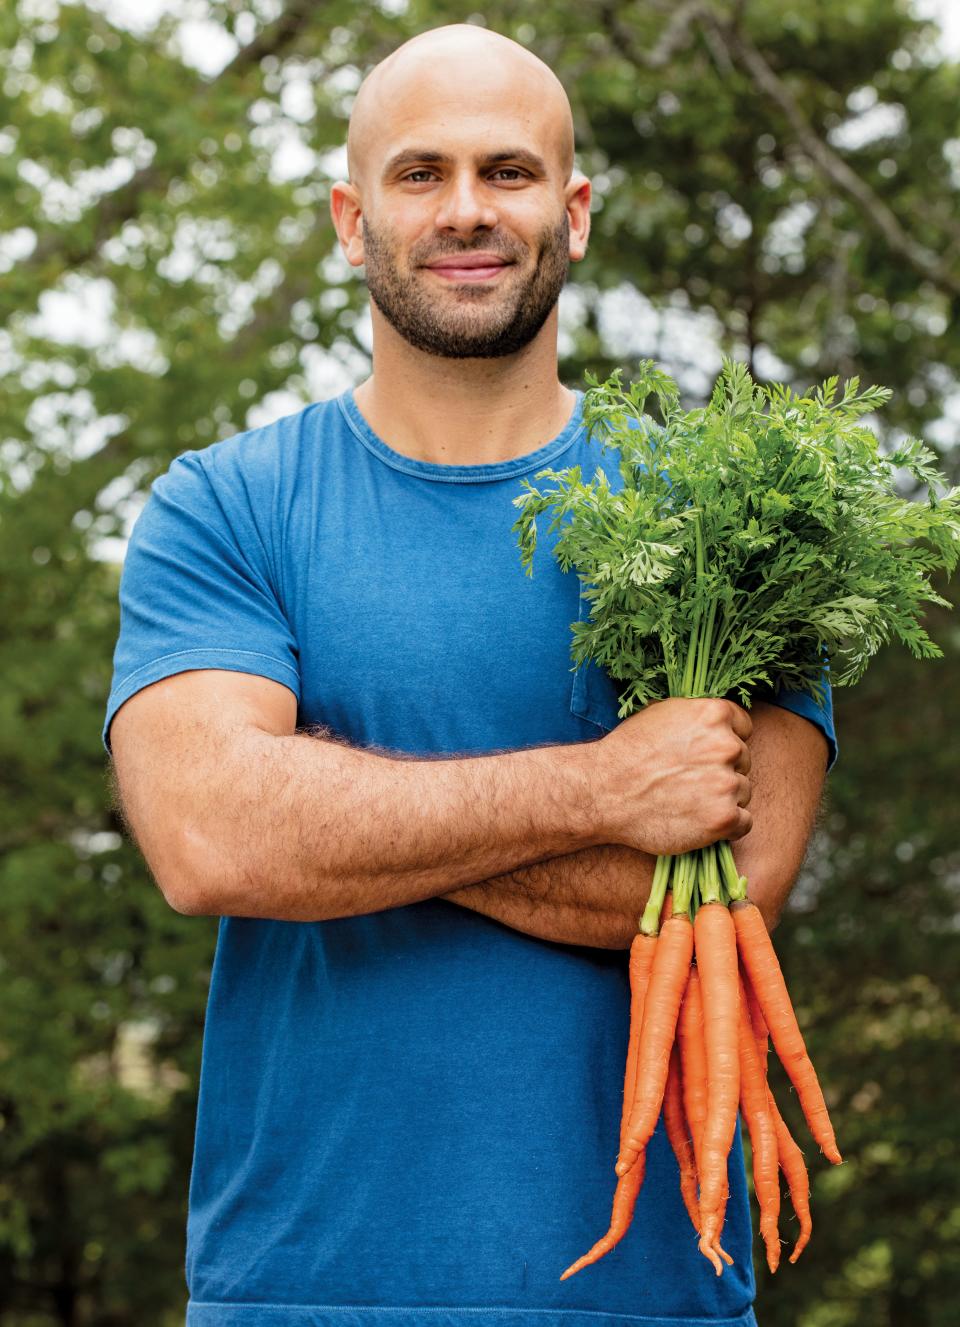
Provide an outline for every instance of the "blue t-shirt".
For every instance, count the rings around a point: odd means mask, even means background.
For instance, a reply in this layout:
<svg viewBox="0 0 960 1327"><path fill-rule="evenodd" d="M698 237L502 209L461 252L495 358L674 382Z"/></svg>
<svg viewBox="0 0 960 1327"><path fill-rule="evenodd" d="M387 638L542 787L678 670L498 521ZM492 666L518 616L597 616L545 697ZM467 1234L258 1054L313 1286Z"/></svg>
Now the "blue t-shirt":
<svg viewBox="0 0 960 1327"><path fill-rule="evenodd" d="M754 1323L750 1220L739 1134L731 1155L725 1246L736 1261L718 1278L699 1252L661 1122L649 1148L646 1178L627 1238L601 1262L561 1284L560 1273L607 1229L615 1175L628 1019L627 952L544 942L439 898L361 916L311 923L221 917L207 1012L187 1232L188 1325L195 1327L479 1327L611 1327ZM460 466L410 460L372 432L348 391L290 417L177 458L157 481L132 533L120 588L121 624L103 738L119 705L148 684L186 669L213 668L260 674L288 687L298 700L298 726L321 723L352 743L415 755L470 754L598 738L617 724L617 689L599 668L570 669L571 622L584 610L576 574L560 572L545 533L532 580L523 574L512 526L520 478L546 466L602 466L619 483L615 453L586 440L578 402L565 430L537 450L501 463ZM784 702L820 723L833 742L832 719L797 694Z"/></svg>

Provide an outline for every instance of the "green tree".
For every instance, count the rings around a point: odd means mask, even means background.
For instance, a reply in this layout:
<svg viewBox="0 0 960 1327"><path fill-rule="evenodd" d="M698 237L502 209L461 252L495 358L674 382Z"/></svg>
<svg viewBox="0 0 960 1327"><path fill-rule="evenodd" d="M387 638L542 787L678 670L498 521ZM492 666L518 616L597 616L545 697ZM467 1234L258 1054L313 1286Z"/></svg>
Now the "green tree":
<svg viewBox="0 0 960 1327"><path fill-rule="evenodd" d="M0 965L0 1316L15 1326L176 1323L182 1315L183 1230L205 996L216 922L175 915L161 899L118 821L99 735L117 626L117 576L123 538L151 482L175 457L365 374L364 287L338 256L326 206L353 94L364 72L409 35L464 15L440 1L208 0L209 30L233 52L216 74L192 66L176 14L133 32L109 21L109 6L21 0L0 10L0 318L0 602L3 936ZM498 0L472 16L530 46L558 71L574 101L580 164L597 186L592 242L565 295L562 375L568 382L652 355L702 398L725 350L749 360L753 373L805 385L835 371L895 389L883 425L950 442L941 418L960 371L960 342L948 334L960 307L957 131L946 111L958 102L958 68L937 52L933 30L895 0L616 3ZM883 656L860 689L838 699L842 751L814 852L777 939L835 1107L847 1164L828 1172L813 1159L816 1236L799 1265L759 1276L764 1327L943 1327L954 1318L958 1147L955 1102L945 1101L943 1068L954 1046L949 979L956 970L956 846L948 814L960 648L956 624L935 623L948 657L917 675L911 660Z"/></svg>

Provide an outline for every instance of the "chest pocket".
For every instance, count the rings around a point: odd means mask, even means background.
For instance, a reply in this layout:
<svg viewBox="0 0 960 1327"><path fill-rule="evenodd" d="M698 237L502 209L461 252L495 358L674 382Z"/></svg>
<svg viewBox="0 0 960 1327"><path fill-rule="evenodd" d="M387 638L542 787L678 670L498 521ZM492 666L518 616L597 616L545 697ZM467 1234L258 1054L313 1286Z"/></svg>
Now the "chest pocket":
<svg viewBox="0 0 960 1327"><path fill-rule="evenodd" d="M621 722L618 716L621 685L610 678L605 669L590 660L580 665L573 675L570 707L573 714L604 731L609 732ZM582 622L588 614L589 604L581 593L579 600L579 617Z"/></svg>

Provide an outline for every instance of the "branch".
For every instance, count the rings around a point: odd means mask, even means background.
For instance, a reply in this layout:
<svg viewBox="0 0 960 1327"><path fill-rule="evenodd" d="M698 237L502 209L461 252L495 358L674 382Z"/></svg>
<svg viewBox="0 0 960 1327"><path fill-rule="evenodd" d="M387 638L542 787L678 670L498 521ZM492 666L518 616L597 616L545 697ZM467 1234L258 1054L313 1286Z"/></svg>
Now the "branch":
<svg viewBox="0 0 960 1327"><path fill-rule="evenodd" d="M703 0L686 0L674 10L653 47L648 51L639 49L634 33L623 23L621 16L622 6L618 1L601 4L599 29L608 31L615 39L615 44L620 53L626 53L634 63L650 68L660 68L666 65L688 41L694 21L700 16Z"/></svg>
<svg viewBox="0 0 960 1327"><path fill-rule="evenodd" d="M850 254L856 246L857 238L855 232L837 230L831 225L830 229L833 257L830 265L828 285L829 311L821 343L821 368L819 376L826 378L832 373L838 373L842 379L850 379L858 372L849 338L841 329L843 316L849 305Z"/></svg>
<svg viewBox="0 0 960 1327"><path fill-rule="evenodd" d="M701 7L700 0L688 0L679 5L670 18L654 46L647 56L644 62L649 68L660 68L669 63L675 53L688 43L694 20L698 17Z"/></svg>
<svg viewBox="0 0 960 1327"><path fill-rule="evenodd" d="M142 196L149 191L155 191L168 184L176 172L171 165L161 169L152 164L136 171L129 181L113 192L91 204L91 210L96 209L96 223L90 236L81 245L71 246L69 236L57 228L40 238L31 255L19 264L20 270L32 270L43 266L53 259L60 259L59 271L68 266L79 266L93 258L116 228L137 215ZM196 100L206 100L225 82L233 79L261 61L267 54L274 54L286 47L299 33L315 10L310 0L292 0L286 10L273 22L265 26L250 43L242 47L218 75L201 86Z"/></svg>
<svg viewBox="0 0 960 1327"><path fill-rule="evenodd" d="M230 341L225 342L218 348L219 362L225 370L233 369L233 376L221 382L220 399L225 399L243 372L242 365L271 326L283 326L293 305L315 287L315 279L309 275L315 264L327 253L332 225L314 231L290 254L284 278L276 288L256 302L252 316ZM98 495L108 483L135 461L148 458L165 465L171 458L153 448L145 450L139 440L144 421L136 419L111 437L96 451L73 462L70 467L72 509L77 510L95 503ZM64 479L55 467L56 458L51 452L33 477L30 489L33 519L52 523L49 538L54 538L53 525L61 522L58 505L38 497L44 484L62 490ZM169 376L164 383L172 400L180 390L179 378ZM147 484L155 477L152 470L141 482ZM155 414L162 417L162 402Z"/></svg>
<svg viewBox="0 0 960 1327"><path fill-rule="evenodd" d="M307 21L316 10L316 5L310 0L290 0L289 4L276 20L266 25L246 46L242 47L215 79L211 80L211 87L225 78L233 76L260 62L265 56L279 52L296 38Z"/></svg>
<svg viewBox="0 0 960 1327"><path fill-rule="evenodd" d="M614 38L618 49L639 66L658 67L667 62L682 45L692 25L696 22L719 70L729 74L737 64L747 73L759 90L782 110L800 147L823 177L856 203L869 223L882 235L891 251L903 257L919 274L954 295L960 295L960 277L944 258L915 240L892 211L863 178L817 134L790 91L759 50L742 32L739 22L743 6L737 5L733 23L722 23L707 0L687 0L674 11L652 51L639 50L635 35L619 19L619 5L605 4L601 10L606 28ZM667 5L651 0L656 9L669 13Z"/></svg>
<svg viewBox="0 0 960 1327"><path fill-rule="evenodd" d="M874 228L882 235L891 251L900 255L921 275L956 295L960 295L960 275L949 269L938 255L914 239L887 205L851 167L820 138L807 119L790 90L751 41L733 28L722 25L710 8L700 7L700 22L705 31L710 31L735 62L745 70L759 89L781 109L792 129L797 142L823 176L858 205Z"/></svg>

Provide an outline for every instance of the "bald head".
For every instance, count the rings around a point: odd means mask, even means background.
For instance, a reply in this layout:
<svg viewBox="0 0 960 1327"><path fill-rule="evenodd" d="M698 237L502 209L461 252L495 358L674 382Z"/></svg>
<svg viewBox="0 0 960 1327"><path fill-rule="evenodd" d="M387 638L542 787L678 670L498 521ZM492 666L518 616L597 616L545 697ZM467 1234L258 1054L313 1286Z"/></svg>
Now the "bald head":
<svg viewBox="0 0 960 1327"><path fill-rule="evenodd" d="M372 70L362 84L354 103L347 136L349 179L361 190L374 174L385 146L406 135L419 135L416 144L432 126L438 135L472 120L480 131L488 124L487 138L508 131L510 119L529 138L564 184L571 176L574 159L573 121L567 94L554 72L527 49L503 35L468 24L454 24L427 31L407 41Z"/></svg>

